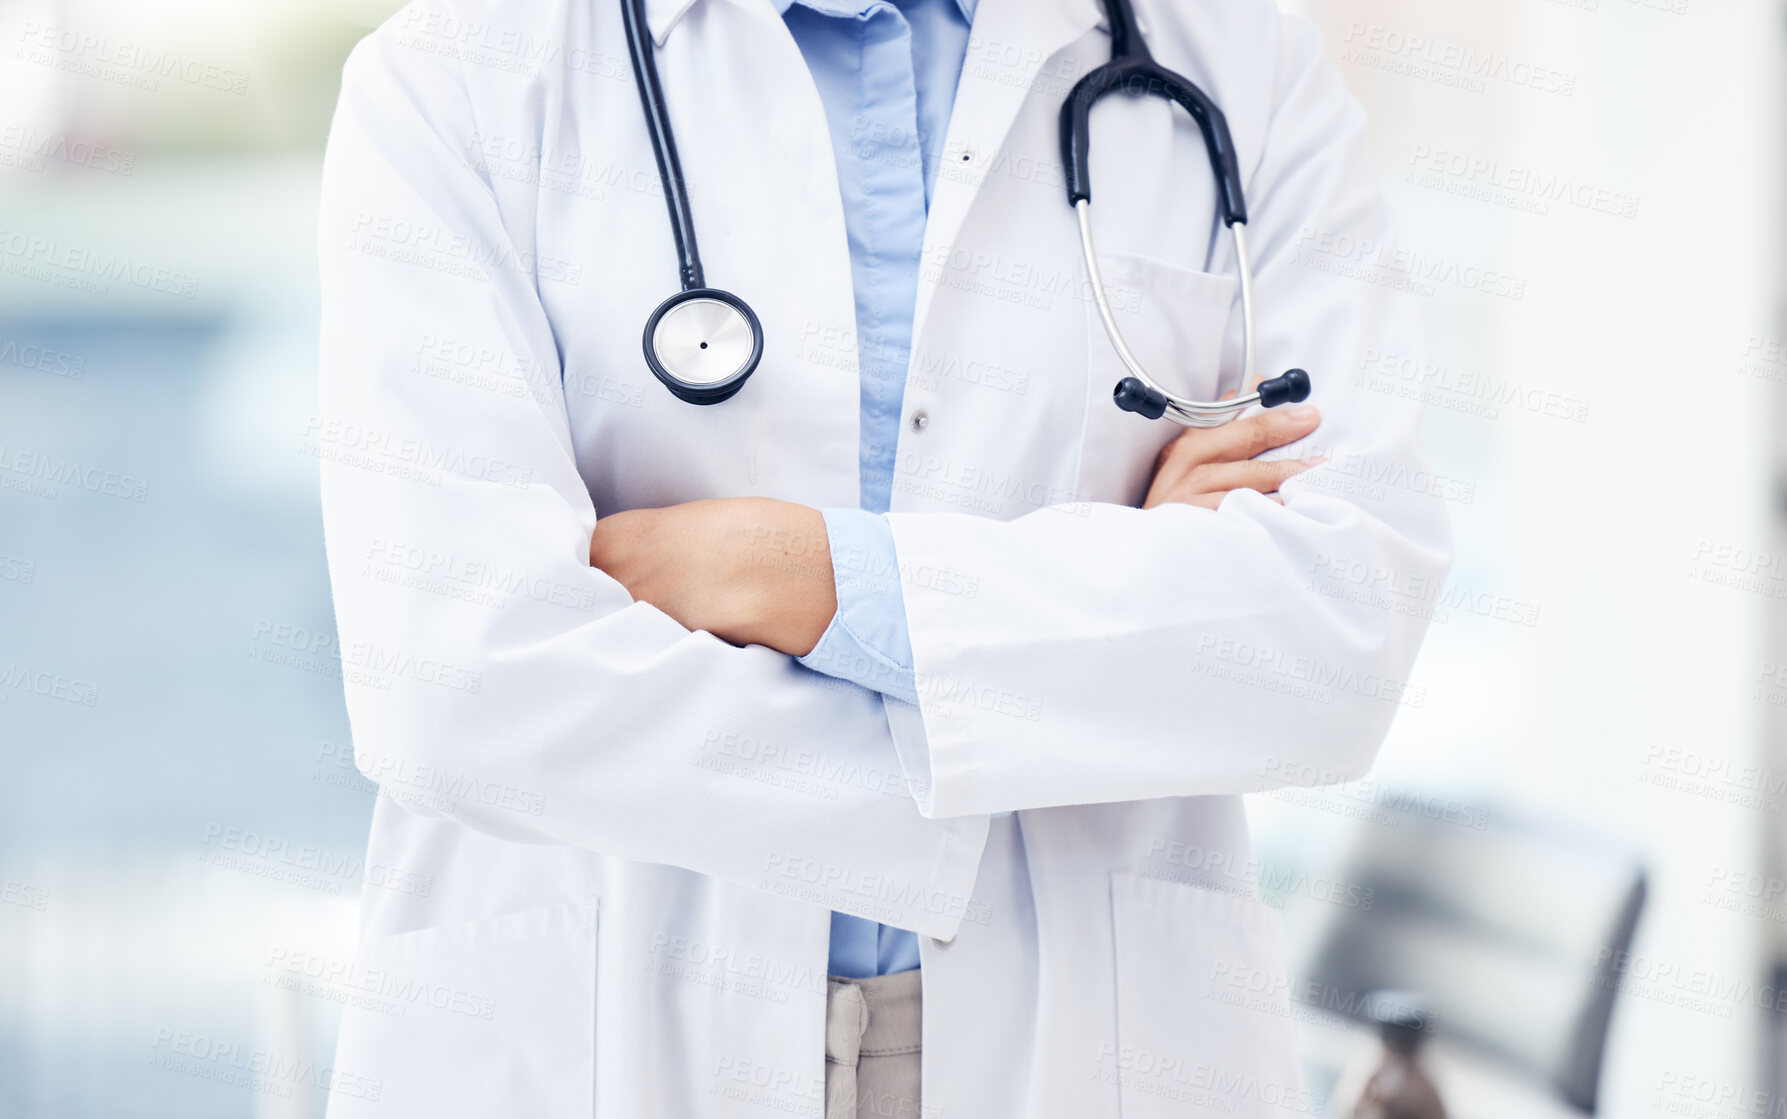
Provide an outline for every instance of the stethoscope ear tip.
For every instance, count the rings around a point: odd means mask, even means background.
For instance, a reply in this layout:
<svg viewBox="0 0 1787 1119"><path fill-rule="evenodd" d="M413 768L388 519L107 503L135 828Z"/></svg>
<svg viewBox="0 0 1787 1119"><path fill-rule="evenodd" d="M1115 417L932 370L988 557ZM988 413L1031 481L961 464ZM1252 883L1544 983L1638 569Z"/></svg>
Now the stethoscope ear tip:
<svg viewBox="0 0 1787 1119"><path fill-rule="evenodd" d="M1289 403L1300 403L1308 398L1312 389L1311 380L1308 373L1300 368L1292 368L1280 376L1262 381L1258 386L1259 404L1266 409Z"/></svg>
<svg viewBox="0 0 1787 1119"><path fill-rule="evenodd" d="M1168 403L1165 395L1147 385L1137 377L1131 376L1118 381L1113 393L1113 400L1120 409L1140 415L1149 420L1159 419L1165 412Z"/></svg>

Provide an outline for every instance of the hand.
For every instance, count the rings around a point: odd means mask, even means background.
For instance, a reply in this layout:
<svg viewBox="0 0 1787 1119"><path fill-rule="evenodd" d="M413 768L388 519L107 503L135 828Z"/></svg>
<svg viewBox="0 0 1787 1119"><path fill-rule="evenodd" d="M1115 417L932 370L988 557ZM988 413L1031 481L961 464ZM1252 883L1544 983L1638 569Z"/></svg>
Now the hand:
<svg viewBox="0 0 1787 1119"><path fill-rule="evenodd" d="M1324 458L1254 462L1257 455L1307 436L1320 422L1319 412L1311 405L1291 405L1272 409L1214 428L1190 428L1162 449L1156 463L1155 475L1143 504L1144 510L1169 501L1214 508L1234 489L1250 489L1272 496L1285 479L1324 462Z"/></svg>
<svg viewBox="0 0 1787 1119"><path fill-rule="evenodd" d="M762 644L797 657L811 651L836 612L835 586L823 517L816 508L764 498L734 498L695 501L662 508L624 511L599 518L590 545L590 563L620 582L636 600L648 602L691 630L705 630L733 644Z"/></svg>

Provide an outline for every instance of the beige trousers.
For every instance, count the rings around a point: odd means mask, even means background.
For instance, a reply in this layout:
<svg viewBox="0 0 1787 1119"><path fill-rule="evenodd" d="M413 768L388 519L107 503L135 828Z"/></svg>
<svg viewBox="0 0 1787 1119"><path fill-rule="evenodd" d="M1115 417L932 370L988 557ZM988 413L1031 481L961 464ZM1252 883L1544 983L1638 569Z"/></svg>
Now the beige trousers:
<svg viewBox="0 0 1787 1119"><path fill-rule="evenodd" d="M864 979L829 978L825 1040L826 1074L824 1119L919 1119L921 1026L920 970L914 970Z"/></svg>

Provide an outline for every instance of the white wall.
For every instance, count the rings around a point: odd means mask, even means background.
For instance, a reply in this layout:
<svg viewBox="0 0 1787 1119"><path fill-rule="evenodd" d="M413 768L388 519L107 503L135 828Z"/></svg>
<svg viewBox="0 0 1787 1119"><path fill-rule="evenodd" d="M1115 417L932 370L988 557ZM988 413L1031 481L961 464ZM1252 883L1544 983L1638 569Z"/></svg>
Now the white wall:
<svg viewBox="0 0 1787 1119"><path fill-rule="evenodd" d="M1437 470L1475 487L1470 500L1452 502L1457 556L1451 582L1538 612L1533 626L1454 612L1432 628L1415 683L1425 686L1423 706L1405 710L1381 756L1379 778L1565 819L1632 844L1647 857L1653 889L1637 945L1646 962L1675 972L1622 998L1603 1084L1603 1112L1619 1116L1670 1113L1678 1098L1661 1089L1697 1078L1722 1094L1773 1090L1760 1055L1767 945L1781 923L1707 905L1709 893L1745 902L1782 816L1740 803L1761 760L1768 691L1756 698L1761 664L1787 661L1787 648L1770 648L1764 617L1787 588L1787 560L1750 574L1753 590L1734 587L1748 553L1769 552L1776 391L1787 375L1787 347L1770 355L1766 340L1779 338L1783 8L1750 0L1448 0L1313 0L1306 7L1372 122L1371 147L1403 216L1408 248L1525 282L1518 300L1439 282L1428 305L1431 362L1463 374L1556 391L1568 419L1505 404L1493 418L1458 412L1466 394L1442 390L1428 412L1428 445ZM1255 806L1265 849L1308 847L1336 830L1320 813L1265 799ZM1535 213L1532 176L1590 187L1587 206L1555 201ZM1465 51L1507 62L1466 85ZM1465 159L1463 173L1420 171L1442 151ZM1493 161L1500 171L1469 171L1469 160Z"/></svg>

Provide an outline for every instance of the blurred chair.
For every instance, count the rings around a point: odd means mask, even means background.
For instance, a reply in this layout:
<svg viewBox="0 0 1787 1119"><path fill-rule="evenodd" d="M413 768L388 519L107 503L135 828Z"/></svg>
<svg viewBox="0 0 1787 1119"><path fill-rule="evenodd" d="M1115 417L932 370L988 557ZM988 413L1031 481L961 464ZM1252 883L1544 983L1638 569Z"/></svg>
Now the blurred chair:
<svg viewBox="0 0 1787 1119"><path fill-rule="evenodd" d="M1484 1053L1586 1113L1595 1111L1601 1064L1614 1000L1646 892L1644 870L1635 856L1589 839L1489 816L1462 823L1428 817L1419 802L1385 810L1387 821L1361 825L1362 837L1350 856L1343 880L1369 891L1370 907L1341 910L1314 947L1302 979L1327 1008L1363 1021L1369 991L1390 988L1419 990L1436 1016L1436 1035Z"/></svg>

